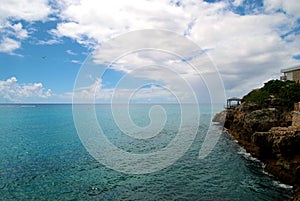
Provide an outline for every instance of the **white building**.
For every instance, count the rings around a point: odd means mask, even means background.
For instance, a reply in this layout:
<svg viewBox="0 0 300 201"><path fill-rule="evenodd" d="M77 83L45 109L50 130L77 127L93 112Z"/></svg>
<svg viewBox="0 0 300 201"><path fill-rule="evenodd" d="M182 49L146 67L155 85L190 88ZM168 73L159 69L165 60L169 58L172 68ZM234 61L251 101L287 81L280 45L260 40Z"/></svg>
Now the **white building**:
<svg viewBox="0 0 300 201"><path fill-rule="evenodd" d="M298 82L300 82L300 66L295 66L297 67L293 67L280 70L282 71L280 72L284 74L284 75L279 78L282 80L290 80Z"/></svg>

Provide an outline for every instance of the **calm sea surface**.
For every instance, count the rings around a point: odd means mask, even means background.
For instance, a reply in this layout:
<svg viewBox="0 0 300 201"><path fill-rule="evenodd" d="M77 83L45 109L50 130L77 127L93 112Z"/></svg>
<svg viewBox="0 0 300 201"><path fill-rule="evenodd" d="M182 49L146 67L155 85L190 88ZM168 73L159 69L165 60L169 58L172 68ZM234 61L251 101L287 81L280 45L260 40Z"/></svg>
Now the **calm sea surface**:
<svg viewBox="0 0 300 201"><path fill-rule="evenodd" d="M200 160L198 154L209 125L210 111L206 106L200 106L201 121L196 138L188 151L174 164L160 171L143 175L132 175L118 172L110 169L99 163L89 155L79 139L74 125L71 105L0 105L0 200L213 200L288 200L291 195L291 188L278 182L263 172L262 164L249 155L226 134L222 134L217 144L211 153L204 159ZM135 141L122 134L113 120L109 105L97 105L96 109L99 122L108 139L121 148L131 152L143 153L156 150L165 147L176 134L180 120L180 111L176 105L165 105L168 119L162 134L148 141L139 140ZM140 126L147 126L150 121L148 116L149 106L145 105L132 105L131 110L132 119Z"/></svg>

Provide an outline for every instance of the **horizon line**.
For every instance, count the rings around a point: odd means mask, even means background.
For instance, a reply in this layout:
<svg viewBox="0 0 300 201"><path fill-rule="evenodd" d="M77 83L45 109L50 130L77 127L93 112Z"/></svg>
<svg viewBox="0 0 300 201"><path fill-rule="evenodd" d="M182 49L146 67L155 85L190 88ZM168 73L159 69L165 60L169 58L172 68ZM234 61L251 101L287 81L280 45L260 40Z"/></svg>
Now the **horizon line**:
<svg viewBox="0 0 300 201"><path fill-rule="evenodd" d="M28 102L24 103L19 102L5 103L1 103L0 101L0 105L112 105L112 104L112 103L77 103L61 102L63 103L55 102L56 103L48 102L50 103L42 102L37 103L33 102L32 103ZM181 105L179 104L188 105L201 105L205 104L206 105L210 104L212 105L216 105L225 104L223 103L213 103L215 104L209 103L176 103L158 102L153 102L155 103L147 102L144 103L142 102L138 103L129 103L129 105L133 104L134 105L151 105L155 104L170 105ZM128 103L113 103L114 104L117 105L128 105Z"/></svg>

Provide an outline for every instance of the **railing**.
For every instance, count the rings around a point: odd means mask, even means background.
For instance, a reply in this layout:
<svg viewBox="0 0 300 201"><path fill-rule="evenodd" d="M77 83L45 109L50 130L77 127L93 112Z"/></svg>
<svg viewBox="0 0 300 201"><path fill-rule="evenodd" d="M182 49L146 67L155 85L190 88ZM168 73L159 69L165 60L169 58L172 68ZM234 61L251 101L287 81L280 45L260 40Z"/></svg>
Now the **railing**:
<svg viewBox="0 0 300 201"><path fill-rule="evenodd" d="M283 75L285 76L280 76L280 80L287 80L287 76Z"/></svg>

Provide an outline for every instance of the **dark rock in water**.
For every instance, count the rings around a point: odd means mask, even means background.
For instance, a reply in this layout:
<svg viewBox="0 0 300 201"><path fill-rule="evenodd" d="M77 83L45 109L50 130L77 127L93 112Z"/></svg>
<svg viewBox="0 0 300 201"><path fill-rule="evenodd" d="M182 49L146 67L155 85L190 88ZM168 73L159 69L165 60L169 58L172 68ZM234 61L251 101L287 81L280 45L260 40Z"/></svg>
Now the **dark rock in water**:
<svg viewBox="0 0 300 201"><path fill-rule="evenodd" d="M268 101L268 107L259 105L255 103L243 103L235 108L231 108L216 115L213 120L215 121L224 123L224 127L228 129L229 133L232 134L245 149L261 160L266 164L265 170L269 172L282 181L286 183L294 186L295 191L294 196L294 200L300 200L300 119L300 112L294 111L288 111L283 103L278 100Z"/></svg>

